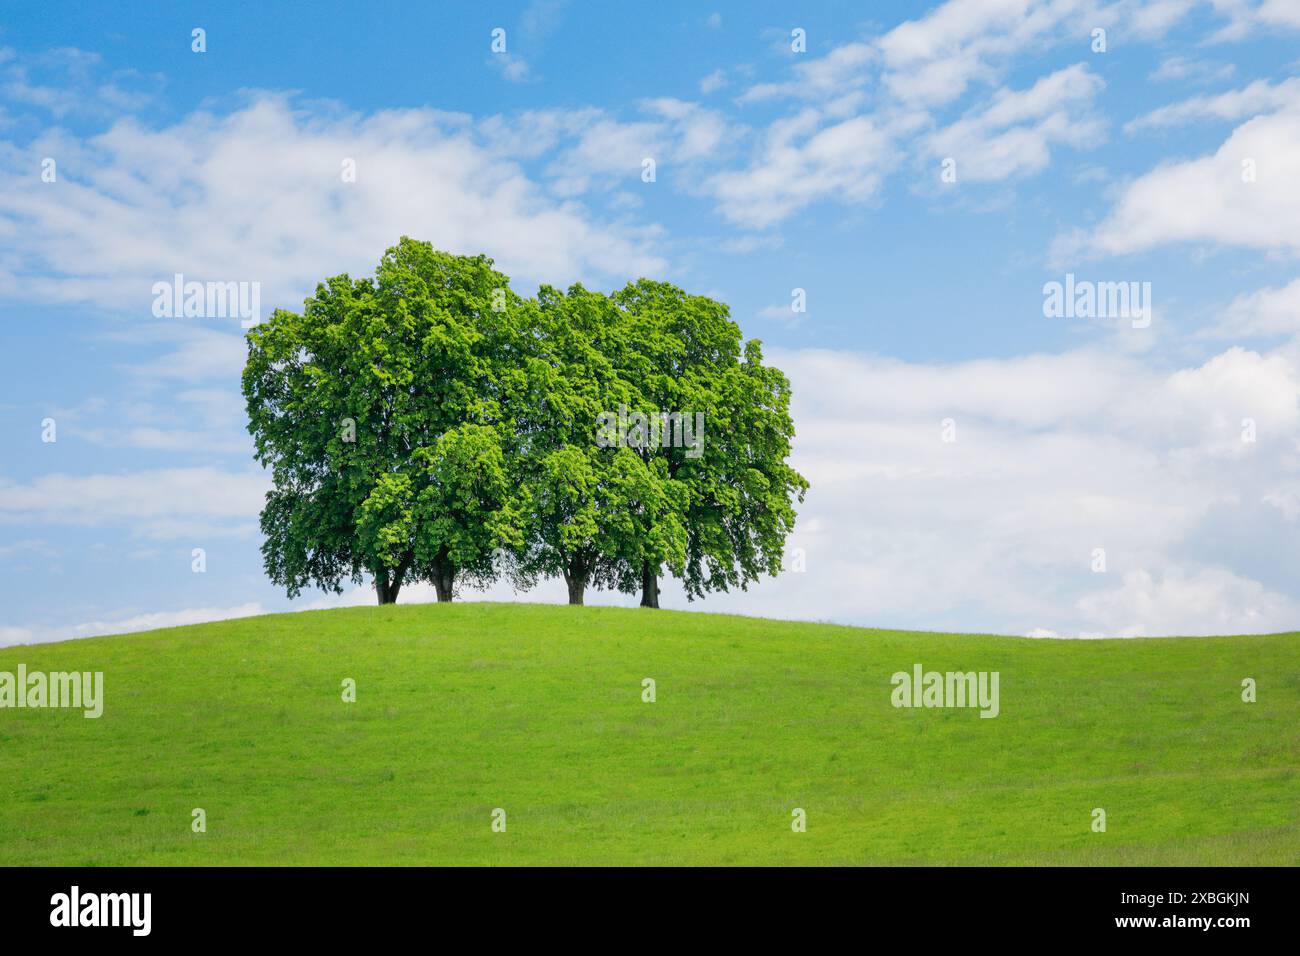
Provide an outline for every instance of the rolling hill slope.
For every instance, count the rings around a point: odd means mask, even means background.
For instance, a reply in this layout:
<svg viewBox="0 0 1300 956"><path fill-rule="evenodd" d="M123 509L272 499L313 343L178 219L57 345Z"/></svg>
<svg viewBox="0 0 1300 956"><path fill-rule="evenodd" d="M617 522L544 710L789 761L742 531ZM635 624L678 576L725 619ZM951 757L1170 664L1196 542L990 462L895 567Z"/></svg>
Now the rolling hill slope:
<svg viewBox="0 0 1300 956"><path fill-rule="evenodd" d="M58 644L0 649L0 671L104 671L104 716L86 720L79 710L0 709L0 864L1297 864L1300 848L1300 633L1252 637L1076 641L892 632L667 611L473 603L349 609L269 616ZM999 672L999 716L984 720L975 709L908 709L891 706L891 675L920 663L927 670ZM1258 702L1242 703L1240 683L1249 676L1258 684ZM207 832L191 832L193 809L206 811ZM1092 832L1094 807L1106 810L1106 833ZM792 832L793 809L806 811L807 832ZM506 832L492 831L493 809L506 810ZM356 702L342 701L343 680L356 680ZM655 680L656 701L642 701L642 679Z"/></svg>

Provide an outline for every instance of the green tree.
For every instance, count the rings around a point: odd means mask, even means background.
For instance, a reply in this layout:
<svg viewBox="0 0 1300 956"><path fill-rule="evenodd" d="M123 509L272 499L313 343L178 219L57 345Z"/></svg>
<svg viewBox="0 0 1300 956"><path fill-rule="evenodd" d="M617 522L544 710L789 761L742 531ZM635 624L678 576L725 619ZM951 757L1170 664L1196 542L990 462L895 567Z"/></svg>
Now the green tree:
<svg viewBox="0 0 1300 956"><path fill-rule="evenodd" d="M600 448L597 427L602 415L636 400L635 391L618 373L617 362L628 350L626 317L607 296L575 285L566 294L546 285L539 291L532 332L527 338L534 348L528 366L526 398L517 402L519 510L527 515L526 543L513 570L517 585L529 588L539 576L563 576L571 604L582 604L587 586L617 584L620 565L640 555L646 548L644 529L649 526L671 541L658 549L662 560L683 567L686 535L679 522L680 505L666 498L661 468L626 447Z"/></svg>
<svg viewBox="0 0 1300 956"><path fill-rule="evenodd" d="M646 514L643 553L621 564L616 585L625 590L640 589L642 606L658 607L659 577L665 566L682 578L689 600L711 591L745 588L763 573L779 574L787 537L795 523L794 501L802 502L809 483L787 463L794 430L789 412L790 386L781 370L764 365L760 341L744 341L726 306L707 297L690 295L670 284L642 279L615 293L612 299L627 316L629 350L618 358L619 369L649 416L674 416L652 433L638 452L648 466L657 469L673 503L672 521L663 514ZM656 544L679 523L686 531L684 567L678 568ZM677 421L687 426L674 432Z"/></svg>
<svg viewBox="0 0 1300 956"><path fill-rule="evenodd" d="M451 255L405 237L382 257L374 278L353 280L344 274L320 283L301 314L280 309L249 333L243 388L258 460L271 470L273 485L261 516L266 573L293 596L309 584L340 592L342 580L373 576L380 604L394 602L405 582L432 581L440 601L451 600L459 581L489 582L496 573L494 558L497 549L522 547L522 523L510 477L516 437L509 397L519 391L520 317L526 311L489 258Z"/></svg>

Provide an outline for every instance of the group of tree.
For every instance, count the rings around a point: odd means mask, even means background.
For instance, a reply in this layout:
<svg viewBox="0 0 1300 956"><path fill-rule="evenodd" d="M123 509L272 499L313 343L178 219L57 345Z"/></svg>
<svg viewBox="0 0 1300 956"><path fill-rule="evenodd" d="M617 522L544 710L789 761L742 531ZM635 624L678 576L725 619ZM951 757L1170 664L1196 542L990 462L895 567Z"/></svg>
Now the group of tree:
<svg viewBox="0 0 1300 956"><path fill-rule="evenodd" d="M385 253L373 278L334 277L319 284L300 314L282 309L248 332L248 356L242 382L257 457L273 478L261 516L265 570L292 597L310 585L334 591L372 577L380 605L394 602L405 583L429 581L444 602L463 584L483 586L504 574L516 587L529 588L541 577L564 577L571 603L580 604L588 586L640 593L642 606L657 607L662 574L678 576L690 598L747 584L781 569L784 546L808 484L787 462L793 431L789 382L780 370L763 364L760 342L745 342L723 303L643 278L609 295L574 284L567 292L544 285L533 298L521 298L486 256L454 256L405 237ZM705 430L693 444L647 440L642 424L662 414L702 415ZM614 417L636 420L637 435L597 440Z"/></svg>

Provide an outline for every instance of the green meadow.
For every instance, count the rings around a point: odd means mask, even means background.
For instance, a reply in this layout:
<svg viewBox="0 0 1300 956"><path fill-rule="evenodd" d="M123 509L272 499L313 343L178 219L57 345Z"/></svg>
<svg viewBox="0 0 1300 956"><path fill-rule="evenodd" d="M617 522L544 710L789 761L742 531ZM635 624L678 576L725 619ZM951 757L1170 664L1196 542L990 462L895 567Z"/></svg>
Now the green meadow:
<svg viewBox="0 0 1300 956"><path fill-rule="evenodd" d="M464 603L374 607L276 615L54 644L0 649L0 671L103 671L104 713L89 720L78 710L0 708L0 865L415 865L779 865L866 864L1294 865L1300 862L1300 635L1069 641L886 631L662 610ZM919 664L926 670L999 672L999 716L987 720L971 708L894 708L890 678ZM1242 702L1242 679L1256 680L1258 701ZM192 832L193 809L204 809L207 832ZM1093 808L1105 809L1106 831L1093 833ZM791 829L794 809L806 811L806 832ZM655 702L642 701L645 678L655 680ZM355 680L356 702L342 700L346 679ZM505 832L491 827L496 808L505 810Z"/></svg>

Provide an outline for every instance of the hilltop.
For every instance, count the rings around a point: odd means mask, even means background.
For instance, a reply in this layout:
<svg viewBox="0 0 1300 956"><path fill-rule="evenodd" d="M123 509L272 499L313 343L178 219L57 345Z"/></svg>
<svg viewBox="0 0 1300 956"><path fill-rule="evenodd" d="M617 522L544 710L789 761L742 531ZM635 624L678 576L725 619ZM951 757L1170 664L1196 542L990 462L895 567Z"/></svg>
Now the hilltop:
<svg viewBox="0 0 1300 956"><path fill-rule="evenodd" d="M77 710L0 709L0 865L245 864L1297 864L1300 855L1300 635L1071 641L884 631L696 613L615 608L468 603L374 607L275 615L0 651L0 671L103 671L103 716L88 720ZM1000 673L1000 708L993 720L972 709L901 709L891 705L891 674L924 670ZM1241 681L1257 681L1258 702L1242 703ZM1107 832L1091 832L1092 810L1106 809ZM206 833L190 830L195 807L206 811ZM492 832L492 811L506 810L506 832ZM795 808L806 811L807 831L790 829ZM344 680L356 681L356 703L342 701ZM642 701L645 678L654 680L655 702Z"/></svg>

